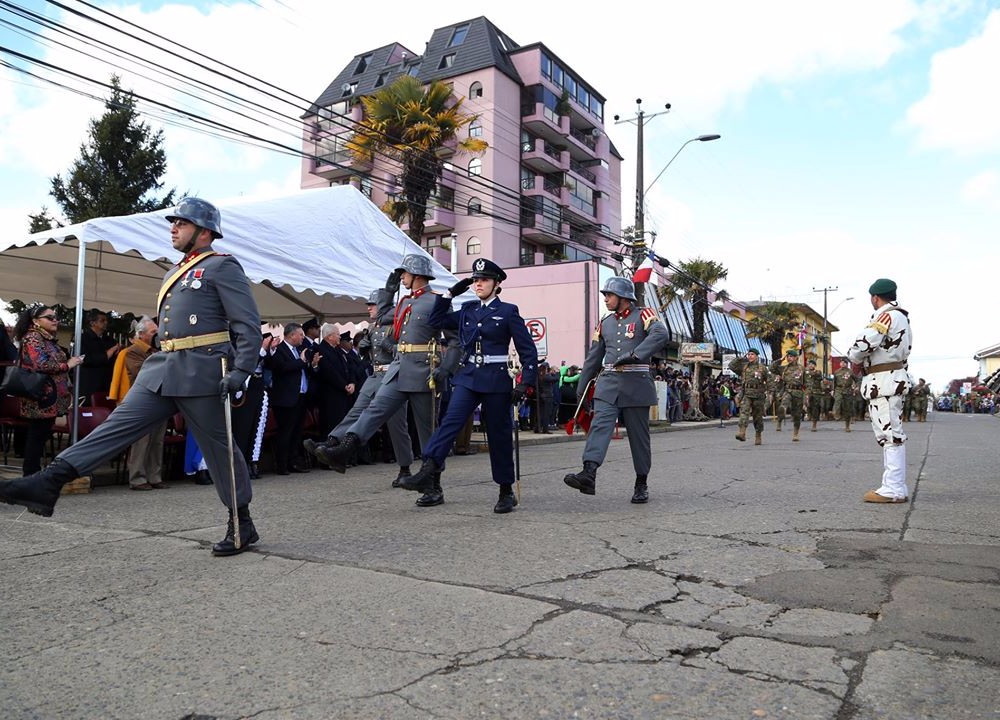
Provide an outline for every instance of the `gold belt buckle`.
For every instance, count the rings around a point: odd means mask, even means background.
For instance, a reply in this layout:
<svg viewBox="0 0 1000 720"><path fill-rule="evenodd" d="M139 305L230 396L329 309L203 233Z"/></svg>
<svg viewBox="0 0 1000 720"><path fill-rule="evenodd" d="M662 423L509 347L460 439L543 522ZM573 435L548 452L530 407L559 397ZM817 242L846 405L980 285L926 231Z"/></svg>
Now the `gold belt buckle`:
<svg viewBox="0 0 1000 720"><path fill-rule="evenodd" d="M165 351L170 352L173 350L173 346L174 342L173 340L166 339L162 340L160 344L162 349Z"/></svg>

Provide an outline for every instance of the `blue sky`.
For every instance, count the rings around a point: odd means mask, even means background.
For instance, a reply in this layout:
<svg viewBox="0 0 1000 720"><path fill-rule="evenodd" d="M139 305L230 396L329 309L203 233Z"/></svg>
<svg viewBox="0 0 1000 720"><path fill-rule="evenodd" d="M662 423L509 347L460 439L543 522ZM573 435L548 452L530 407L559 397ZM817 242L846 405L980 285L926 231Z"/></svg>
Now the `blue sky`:
<svg viewBox="0 0 1000 720"><path fill-rule="evenodd" d="M721 133L721 141L688 144L646 196L646 227L657 229L656 251L676 262L699 256L720 261L731 271L721 285L736 299L774 299L808 303L822 313L823 295L812 289L838 286L828 297L831 322L845 330L833 337L834 350L845 350L870 313L866 290L875 277L890 276L899 282L901 303L911 311L915 341L911 370L940 389L949 378L976 373L975 351L1000 341L996 321L981 319L996 303L991 281L1000 260L996 239L1000 209L1000 92L993 76L1000 65L1000 4L975 0L814 3L790 0L750 3L728 0L708 5L670 1L660 4L654 22L643 15L649 4L627 1L613 4L598 17L596 7L514 2L491 6L486 16L518 43L543 42L606 97L607 132L623 154L623 218L632 223L637 135L633 123L614 124L610 116L634 117L637 97L648 114L671 102L672 110L645 125L645 183L649 183L686 140L704 133ZM348 25L339 3L261 0L250 3L233 0L223 3L97 3L102 7L312 100L355 54L396 40L420 53L433 28L465 19L480 11L452 5L422 9L392 0L376 15ZM100 104L42 85L0 68L0 227L8 237L24 232L27 214L54 202L47 196L49 176L67 171ZM296 159L167 126L168 185L214 199L296 189L300 167ZM0 42L107 80L111 68L20 39L9 27L0 25ZM163 87L125 72L123 82L139 92L176 101ZM21 2L53 18L57 9L35 0Z"/></svg>

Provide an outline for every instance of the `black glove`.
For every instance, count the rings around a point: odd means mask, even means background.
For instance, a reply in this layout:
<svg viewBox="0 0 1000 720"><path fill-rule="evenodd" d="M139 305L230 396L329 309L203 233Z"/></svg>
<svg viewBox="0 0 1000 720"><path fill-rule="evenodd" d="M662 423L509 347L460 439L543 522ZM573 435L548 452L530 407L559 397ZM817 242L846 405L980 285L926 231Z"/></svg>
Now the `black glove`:
<svg viewBox="0 0 1000 720"><path fill-rule="evenodd" d="M443 389L449 378L449 372L441 367L434 369L431 373L431 377L434 383L435 388L439 389Z"/></svg>
<svg viewBox="0 0 1000 720"><path fill-rule="evenodd" d="M389 275L384 288L389 292L390 295L395 295L400 286L403 270L399 268L392 271Z"/></svg>
<svg viewBox="0 0 1000 720"><path fill-rule="evenodd" d="M523 402L527 394L528 386L523 383L518 383L514 388L512 392L512 404L517 405Z"/></svg>
<svg viewBox="0 0 1000 720"><path fill-rule="evenodd" d="M473 282L472 278L467 278L458 281L455 285L452 286L449 292L452 298L456 298L466 292Z"/></svg>
<svg viewBox="0 0 1000 720"><path fill-rule="evenodd" d="M228 394L243 390L246 381L250 374L240 369L233 369L225 374L220 381L219 386L219 392L221 397L225 398Z"/></svg>
<svg viewBox="0 0 1000 720"><path fill-rule="evenodd" d="M622 357L618 359L613 363L613 367L619 367L626 364L635 364L640 362L636 356L632 354Z"/></svg>

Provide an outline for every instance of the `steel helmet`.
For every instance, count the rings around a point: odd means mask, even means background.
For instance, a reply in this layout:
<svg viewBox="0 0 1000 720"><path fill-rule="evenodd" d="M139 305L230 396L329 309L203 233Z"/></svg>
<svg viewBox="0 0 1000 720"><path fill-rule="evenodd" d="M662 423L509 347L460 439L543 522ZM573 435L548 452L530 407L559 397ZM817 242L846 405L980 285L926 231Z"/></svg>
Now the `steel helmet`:
<svg viewBox="0 0 1000 720"><path fill-rule="evenodd" d="M431 270L431 260L428 255L411 254L404 257L401 263L396 269L405 271L415 275L423 276L431 280L436 279Z"/></svg>
<svg viewBox="0 0 1000 720"><path fill-rule="evenodd" d="M619 297L635 302L636 300L633 282L627 278L621 277L612 277L607 280L605 285L601 292L603 294L613 294Z"/></svg>
<svg viewBox="0 0 1000 720"><path fill-rule="evenodd" d="M381 289L376 289L371 291L366 304L369 305L377 305L380 301L379 296L380 298Z"/></svg>
<svg viewBox="0 0 1000 720"><path fill-rule="evenodd" d="M215 206L204 200L193 197L188 197L183 199L170 215L166 216L167 221L172 223L177 219L187 220L197 226L209 230L215 239L222 238L221 223L221 214Z"/></svg>

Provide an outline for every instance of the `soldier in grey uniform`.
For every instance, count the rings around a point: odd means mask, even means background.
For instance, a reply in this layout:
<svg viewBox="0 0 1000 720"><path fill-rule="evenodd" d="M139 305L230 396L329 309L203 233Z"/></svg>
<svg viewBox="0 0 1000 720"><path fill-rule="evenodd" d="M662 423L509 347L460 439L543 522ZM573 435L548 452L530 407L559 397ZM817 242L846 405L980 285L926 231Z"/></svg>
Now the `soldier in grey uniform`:
<svg viewBox="0 0 1000 720"><path fill-rule="evenodd" d="M366 380L360 391L356 402L341 422L331 430L326 441L322 445L309 438L302 444L310 454L322 460L326 457L329 449L339 444L348 431L372 402L394 358L396 345L391 336L393 318L391 313L393 294L389 290L380 288L372 291L367 302L369 317L372 322L367 334L359 342L359 351L365 354L370 353L374 374ZM403 478L411 476L410 466L413 461L413 452L407 424L407 408L404 403L386 422L395 457L400 469L396 479L392 482L393 487L399 487L399 483ZM334 461L330 466L343 473L346 468L345 457L329 458Z"/></svg>
<svg viewBox="0 0 1000 720"><path fill-rule="evenodd" d="M35 514L51 516L62 485L89 473L180 410L202 451L220 499L230 510L227 536L213 547L214 555L233 555L260 539L247 510L252 494L247 466L241 451L230 453L226 429L224 396L243 389L257 362L261 338L259 314L245 273L234 257L213 251L211 241L222 237L220 212L212 204L198 198L185 198L167 219L171 224L171 242L175 250L184 253L182 261L167 271L158 296L161 351L147 358L128 394L107 420L84 439L62 452L48 467L28 477L0 483L0 501L22 505ZM236 499L231 498L229 462L231 457L235 467ZM234 536L234 514L238 514L241 544L237 549ZM228 358L228 372L223 376L220 358Z"/></svg>
<svg viewBox="0 0 1000 720"><path fill-rule="evenodd" d="M632 503L648 503L647 477L652 464L649 431L649 407L657 403L657 395L649 365L651 357L664 346L668 339L668 332L651 308L637 308L633 282L627 278L615 277L608 279L602 292L609 314L601 320L582 370L579 385L583 393L591 379L596 379L593 401L593 418L583 454L583 469L578 473L565 475L564 482L584 494L595 495L596 470L603 463L619 413L623 415L636 476Z"/></svg>
<svg viewBox="0 0 1000 720"><path fill-rule="evenodd" d="M393 313L389 338L397 343L395 356L370 404L346 431L340 444L317 447L317 457L338 471L343 473L345 460L374 434L387 421L408 402L413 412L421 448L427 445L433 430L436 395L453 373L461 358L456 333L449 330L443 332L447 350L441 347L442 332L433 328L427 321L435 305L436 293L430 290L429 281L433 279L428 255L408 254L387 279L386 290L391 298L401 285L411 292L398 302ZM444 500L437 477L433 489L419 498L416 503L423 507L441 504Z"/></svg>

